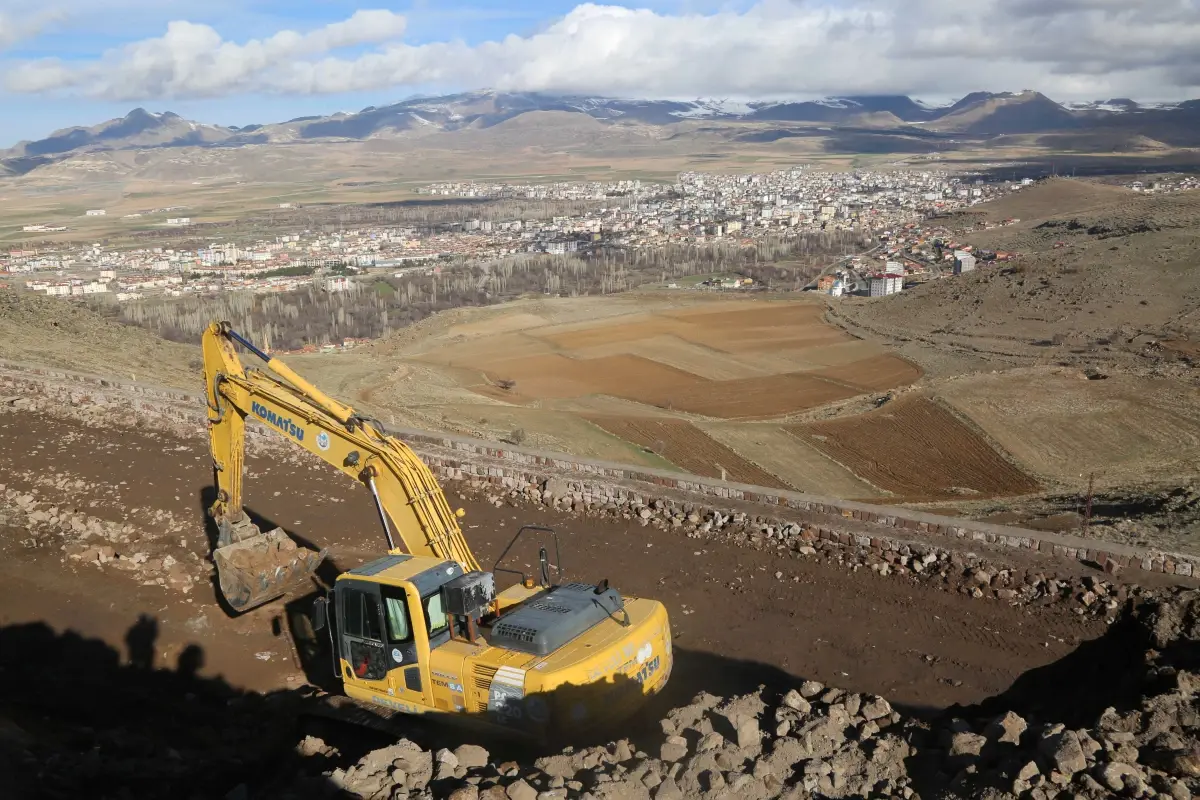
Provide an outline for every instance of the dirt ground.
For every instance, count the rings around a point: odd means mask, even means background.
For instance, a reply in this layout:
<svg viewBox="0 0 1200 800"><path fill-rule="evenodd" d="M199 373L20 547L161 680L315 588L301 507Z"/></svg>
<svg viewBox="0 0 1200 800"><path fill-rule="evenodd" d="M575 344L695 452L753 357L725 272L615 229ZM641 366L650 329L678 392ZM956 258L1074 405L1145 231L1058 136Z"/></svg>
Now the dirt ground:
<svg viewBox="0 0 1200 800"><path fill-rule="evenodd" d="M956 496L984 497L1031 494L1039 489L1037 483L1003 458L996 450L944 407L921 395L911 394L861 416L788 427L789 432L805 440L837 462L850 468L859 476L905 500L912 502Z"/></svg>
<svg viewBox="0 0 1200 800"><path fill-rule="evenodd" d="M679 663L664 703L688 698L698 687L732 692L790 676L807 677L888 696L897 704L919 710L977 701L1003 691L1024 671L1055 661L1103 630L1104 624L1055 609L1014 607L927 588L865 570L857 572L729 544L703 542L634 525L585 521L548 511L526 512L464 499L451 487L451 502L466 507L465 531L481 562L489 567L521 522L551 523L562 535L567 578L593 580L608 577L626 593L663 599L672 618ZM152 619L157 635L153 663L170 666L201 648L201 674L221 675L237 686L259 690L296 684L303 678L274 604L233 619L222 613L208 584L195 584L187 594L169 587L141 585L127 573L77 562L11 526L0 539L0 626L37 621L102 639L125 652L126 634L142 614ZM201 509L212 479L203 440L181 440L149 432L117 432L22 414L0 414L0 473L10 488L29 493L36 500L130 525L135 548L189 562L203 556L207 546ZM255 456L248 461L247 505L266 525L279 524L303 541L328 547L333 565L345 569L377 555L384 545L367 493L321 464Z"/></svg>
<svg viewBox="0 0 1200 800"><path fill-rule="evenodd" d="M589 416L588 421L614 434L659 454L684 468L692 474L725 479L739 483L785 489L792 488L767 471L740 457L728 448L720 445L702 430L687 421L662 417L650 418L607 416Z"/></svg>

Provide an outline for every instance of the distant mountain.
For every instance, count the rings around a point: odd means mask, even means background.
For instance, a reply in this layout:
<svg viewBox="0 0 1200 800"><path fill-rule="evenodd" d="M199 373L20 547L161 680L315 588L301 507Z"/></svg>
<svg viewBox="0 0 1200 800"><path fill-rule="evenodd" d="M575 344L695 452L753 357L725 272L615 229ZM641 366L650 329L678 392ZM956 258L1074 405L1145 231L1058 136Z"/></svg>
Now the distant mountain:
<svg viewBox="0 0 1200 800"><path fill-rule="evenodd" d="M1126 98L1114 98L1110 100L1086 102L1082 102L1066 104L1066 108L1072 111L1096 111L1112 113L1125 113L1141 111L1143 107L1134 100Z"/></svg>
<svg viewBox="0 0 1200 800"><path fill-rule="evenodd" d="M924 121L935 117L938 113L938 109L932 108L909 97L900 95L880 95L878 96L854 96L845 98L846 101L854 103L870 113L889 113L906 122Z"/></svg>
<svg viewBox="0 0 1200 800"><path fill-rule="evenodd" d="M987 92L974 92L965 96L947 107L943 108L938 116L942 116L954 114L976 105L992 99L1001 96Z"/></svg>
<svg viewBox="0 0 1200 800"><path fill-rule="evenodd" d="M946 132L1001 135L1069 130L1079 126L1080 119L1070 111L1039 92L1026 91L1019 93L989 94L975 93L953 105L945 114L939 116L928 125L931 129Z"/></svg>
<svg viewBox="0 0 1200 800"><path fill-rule="evenodd" d="M58 130L43 140L21 142L6 152L0 153L6 160L12 158L37 158L86 149L105 148L127 148L200 146L218 143L231 137L230 129L219 126L190 122L171 112L155 114L137 107L124 117L108 121L92 127L75 127Z"/></svg>
<svg viewBox="0 0 1200 800"><path fill-rule="evenodd" d="M1113 131L1178 146L1200 146L1200 99L1156 107L1121 98L1064 106L1033 90L1016 93L974 92L947 106L930 106L901 95L861 95L801 101L757 102L711 99L681 100L647 100L484 90L440 96L413 96L396 103L322 116L304 116L283 122L227 127L189 121L172 112L153 113L137 108L124 117L93 126L62 129L41 140L22 142L0 154L0 174L22 174L79 153L185 147L240 147L260 144L385 139L401 140L485 130L530 113L539 125L570 126L572 117L628 131L687 131L701 124L720 123L720 135L731 141L768 141L797 136L817 135L816 127L846 131L849 136L941 137L959 135L988 138L1005 135ZM872 139L873 152L887 152L886 147ZM536 136L537 126L523 126Z"/></svg>

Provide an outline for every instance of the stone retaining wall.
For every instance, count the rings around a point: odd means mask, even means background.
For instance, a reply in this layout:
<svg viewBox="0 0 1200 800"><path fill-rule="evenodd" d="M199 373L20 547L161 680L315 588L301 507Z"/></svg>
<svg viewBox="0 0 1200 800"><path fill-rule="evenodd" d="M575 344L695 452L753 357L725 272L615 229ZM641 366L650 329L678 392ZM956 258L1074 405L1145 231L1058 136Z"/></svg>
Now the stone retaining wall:
<svg viewBox="0 0 1200 800"><path fill-rule="evenodd" d="M942 540L946 548L957 550L981 544L1008 547L1054 559L1090 562L1110 572L1128 569L1185 576L1200 575L1200 557L935 515L907 509L861 503L719 481L672 472L586 459L435 432L396 428L390 431L413 447L442 479L479 480L508 488L544 483L550 479L568 480L572 490L594 504L617 500L648 504L658 496L690 497L699 505L726 510L730 504L759 506L763 515L799 516L814 523L819 538L834 544L889 550L888 543L903 542L908 537ZM63 408L97 408L124 412L131 423L148 424L186 434L204 428L203 401L199 394L103 379L65 371L0 362L0 399L7 395L10 402L32 392L60 403ZM267 440L266 431L251 427L247 434L257 441Z"/></svg>

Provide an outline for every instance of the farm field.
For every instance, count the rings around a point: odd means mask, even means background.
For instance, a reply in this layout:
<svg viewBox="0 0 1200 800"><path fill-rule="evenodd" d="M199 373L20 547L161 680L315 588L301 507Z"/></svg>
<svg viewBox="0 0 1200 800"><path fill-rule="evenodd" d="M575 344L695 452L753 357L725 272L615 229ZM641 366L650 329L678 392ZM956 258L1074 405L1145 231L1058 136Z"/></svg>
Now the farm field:
<svg viewBox="0 0 1200 800"><path fill-rule="evenodd" d="M775 488L794 489L776 477L713 439L689 421L667 418L609 417L587 417L588 421L616 436L650 449L690 473L707 477L722 478L732 482Z"/></svg>
<svg viewBox="0 0 1200 800"><path fill-rule="evenodd" d="M1088 380L1077 368L1031 367L933 378L883 344L855 337L825 321L825 305L816 297L754 299L647 290L619 296L523 300L501 306L445 312L386 339L344 354L295 358L300 373L395 425L454 433L588 458L719 478L723 466L728 480L840 498L964 508L963 504L1082 486L1094 472L1097 487L1168 480L1200 464L1200 428L1193 395L1177 382L1112 375L1106 380ZM886 392L893 398L875 411L872 402Z"/></svg>
<svg viewBox="0 0 1200 800"><path fill-rule="evenodd" d="M619 296L523 300L501 306L445 312L380 341L344 354L295 357L300 372L394 425L439 430L492 440L520 441L527 446L602 460L677 470L719 479L721 466L731 481L838 496L871 497L882 493L779 427L826 405L911 384L921 377L920 369L878 345L858 339L824 321L825 305L816 297L729 298L700 293L645 290Z"/></svg>
<svg viewBox="0 0 1200 800"><path fill-rule="evenodd" d="M1200 420L1197 416L1195 388L1177 382L1114 374L1100 381L1086 380L1077 369L1015 371L947 383L940 392L948 404L968 415L986 434L1034 473L1051 480L1069 482L1094 473L1097 485L1103 486L1171 480L1174 476L1195 474L1200 460Z"/></svg>
<svg viewBox="0 0 1200 800"><path fill-rule="evenodd" d="M941 405L921 395L912 395L892 402L877 410L855 417L791 426L787 430L870 483L900 499L916 502L968 497L976 499L1034 493L1040 489L1038 482L1005 459L983 438Z"/></svg>
<svg viewBox="0 0 1200 800"><path fill-rule="evenodd" d="M1089 382L1078 370L1040 367L932 379L882 344L856 338L825 321L823 302L814 297L755 299L648 290L619 296L523 300L501 306L445 312L390 337L344 354L297 357L294 364L303 375L394 425L448 432L606 461L720 477L720 466L730 481L793 489L817 495L888 502L952 504L1062 489L1095 472L1098 485L1169 477L1200 464L1200 425L1189 411L1195 404L1177 384L1114 376ZM877 411L866 411L882 393L894 398Z"/></svg>
<svg viewBox="0 0 1200 800"><path fill-rule="evenodd" d="M470 388L487 397L521 403L608 396L670 411L720 419L765 419L790 415L864 393L910 384L921 376L918 367L859 340L823 321L824 305L812 299L782 301L749 301L699 302L680 308L668 307L598 320L537 325L536 315L526 313L456 328L453 341L414 355L423 363L478 370L480 381Z"/></svg>
<svg viewBox="0 0 1200 800"><path fill-rule="evenodd" d="M856 500L870 500L886 496L882 492L856 476L848 469L835 462L815 448L784 430L780 425L771 423L703 422L698 425L712 438L744 456L799 491L832 497Z"/></svg>

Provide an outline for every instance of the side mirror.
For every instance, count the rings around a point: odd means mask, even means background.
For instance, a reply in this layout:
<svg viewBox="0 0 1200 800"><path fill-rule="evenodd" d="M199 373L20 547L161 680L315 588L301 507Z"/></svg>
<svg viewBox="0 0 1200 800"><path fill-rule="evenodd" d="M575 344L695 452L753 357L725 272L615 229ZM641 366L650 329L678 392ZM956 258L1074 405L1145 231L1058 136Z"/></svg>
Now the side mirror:
<svg viewBox="0 0 1200 800"><path fill-rule="evenodd" d="M328 599L324 597L319 597L314 600L313 607L310 616L311 621L314 631L320 631L324 629L328 622Z"/></svg>

